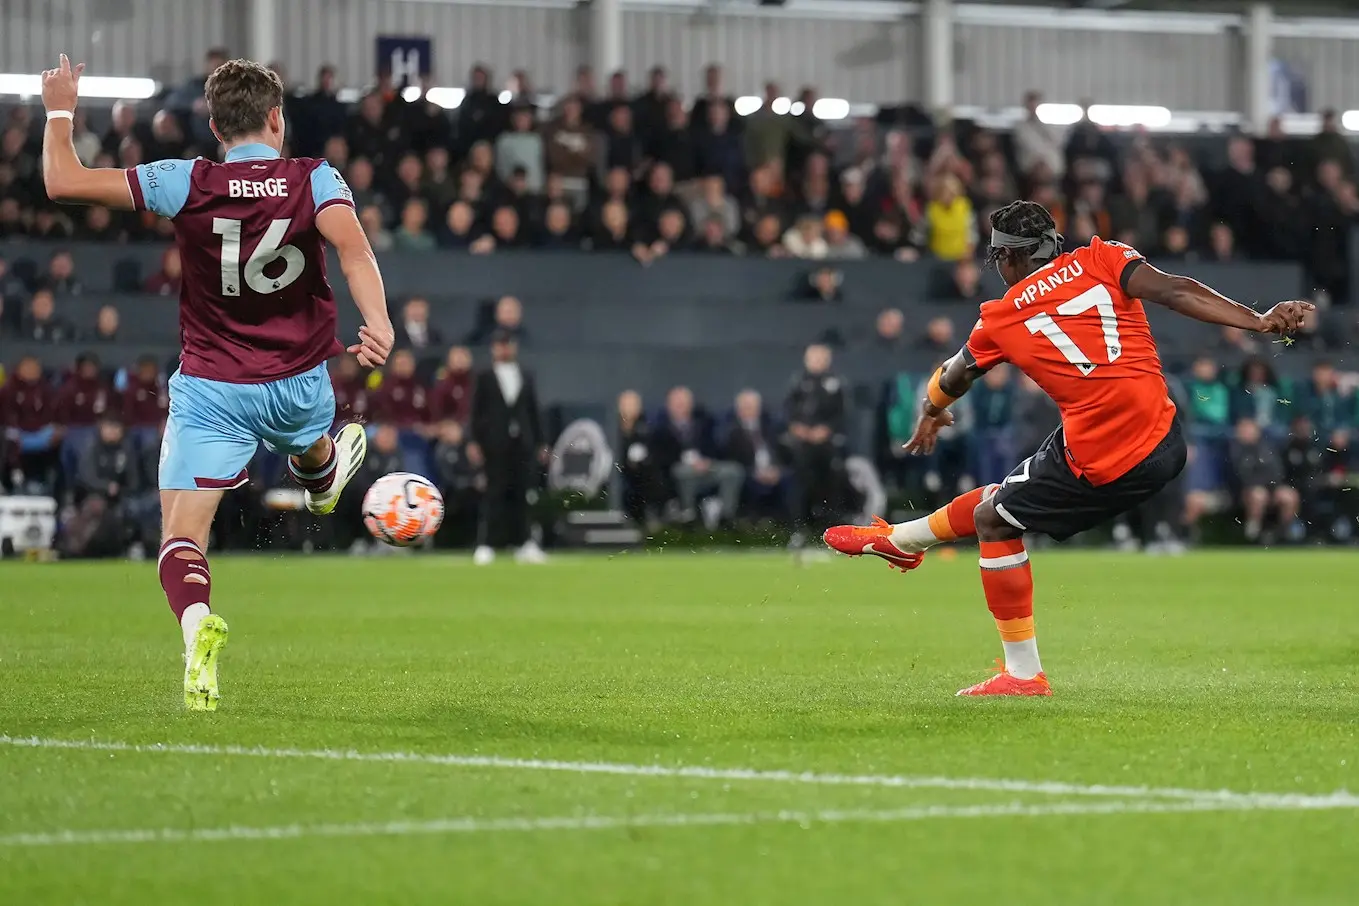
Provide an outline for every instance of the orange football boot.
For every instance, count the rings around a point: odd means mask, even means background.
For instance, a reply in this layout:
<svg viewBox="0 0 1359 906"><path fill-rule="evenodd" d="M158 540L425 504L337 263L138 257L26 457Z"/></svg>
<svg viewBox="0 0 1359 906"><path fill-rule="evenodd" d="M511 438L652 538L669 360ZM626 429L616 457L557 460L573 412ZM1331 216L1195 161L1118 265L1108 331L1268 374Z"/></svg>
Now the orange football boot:
<svg viewBox="0 0 1359 906"><path fill-rule="evenodd" d="M1031 679L1020 679L1006 672L1002 659L997 659L996 673L987 680L956 692L956 696L1051 696L1053 692L1045 674L1041 672Z"/></svg>
<svg viewBox="0 0 1359 906"><path fill-rule="evenodd" d="M879 517L874 516L871 526L840 525L829 528L823 534L823 542L833 550L850 556L875 555L885 560L894 568L904 572L915 568L920 565L926 555L922 552L906 552L899 549L891 540L892 525Z"/></svg>

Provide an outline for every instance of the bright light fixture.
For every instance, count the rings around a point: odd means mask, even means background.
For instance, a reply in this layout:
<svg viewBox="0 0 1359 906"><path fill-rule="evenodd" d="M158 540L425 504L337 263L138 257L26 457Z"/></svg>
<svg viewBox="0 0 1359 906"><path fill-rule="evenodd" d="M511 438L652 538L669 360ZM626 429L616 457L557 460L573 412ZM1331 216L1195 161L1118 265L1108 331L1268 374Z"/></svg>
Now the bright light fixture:
<svg viewBox="0 0 1359 906"><path fill-rule="evenodd" d="M1092 105L1087 112L1091 122L1103 126L1127 127L1138 126L1153 128L1163 128L1171 122L1171 111L1164 106L1114 105Z"/></svg>
<svg viewBox="0 0 1359 906"><path fill-rule="evenodd" d="M806 110L805 104L801 101L792 102L789 113L794 116L801 116Z"/></svg>
<svg viewBox="0 0 1359 906"><path fill-rule="evenodd" d="M426 101L445 109L457 109L463 101L466 93L463 88L449 87L432 87L425 92Z"/></svg>
<svg viewBox="0 0 1359 906"><path fill-rule="evenodd" d="M78 82L79 97L137 100L152 97L158 90L159 86L154 80L145 78L91 76L82 76ZM41 76L36 74L0 74L0 95L40 96L41 92Z"/></svg>
<svg viewBox="0 0 1359 906"><path fill-rule="evenodd" d="M1347 110L1342 113L1341 118L1341 124L1343 128L1349 131L1359 131L1359 110Z"/></svg>
<svg viewBox="0 0 1359 906"><path fill-rule="evenodd" d="M785 115L790 112L792 101L786 97L779 97L772 100L770 110L777 115Z"/></svg>
<svg viewBox="0 0 1359 906"><path fill-rule="evenodd" d="M1080 121L1083 114L1082 108L1076 104L1043 103L1037 106L1036 115L1040 122L1049 125L1070 125Z"/></svg>
<svg viewBox="0 0 1359 906"><path fill-rule="evenodd" d="M846 118L851 110L848 100L839 98L820 98L813 104L812 113L816 118L824 120L837 120Z"/></svg>
<svg viewBox="0 0 1359 906"><path fill-rule="evenodd" d="M512 92L508 90L502 90L498 96L499 103L503 105L508 105L513 98Z"/></svg>
<svg viewBox="0 0 1359 906"><path fill-rule="evenodd" d="M757 96L743 96L736 98L734 104L734 108L736 113L741 116L748 116L759 110L763 104L762 99Z"/></svg>
<svg viewBox="0 0 1359 906"><path fill-rule="evenodd" d="M407 102L413 102L417 100L421 97L421 89L417 86L408 86L401 90L401 98Z"/></svg>

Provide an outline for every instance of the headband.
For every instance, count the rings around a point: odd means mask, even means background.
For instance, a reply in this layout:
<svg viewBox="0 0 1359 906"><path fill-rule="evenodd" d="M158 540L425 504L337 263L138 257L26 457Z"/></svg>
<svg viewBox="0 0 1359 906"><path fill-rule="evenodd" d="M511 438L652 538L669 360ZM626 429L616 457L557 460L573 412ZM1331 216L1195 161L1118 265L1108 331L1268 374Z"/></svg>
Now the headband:
<svg viewBox="0 0 1359 906"><path fill-rule="evenodd" d="M1036 262L1047 262L1062 252L1063 237L1053 228L1047 229L1038 237L1021 237L993 228L990 243L992 249L1006 248L1015 249L1034 249L1029 254L1029 260Z"/></svg>

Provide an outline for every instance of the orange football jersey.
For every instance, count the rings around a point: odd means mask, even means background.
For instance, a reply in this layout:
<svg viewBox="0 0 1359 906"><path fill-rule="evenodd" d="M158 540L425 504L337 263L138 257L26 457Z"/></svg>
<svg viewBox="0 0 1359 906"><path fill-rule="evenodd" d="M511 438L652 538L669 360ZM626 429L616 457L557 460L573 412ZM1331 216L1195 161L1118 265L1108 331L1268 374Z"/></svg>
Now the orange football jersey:
<svg viewBox="0 0 1359 906"><path fill-rule="evenodd" d="M966 347L981 369L1007 360L1035 381L1057 403L1062 415L1068 461L1074 472L1096 485L1108 484L1142 461L1167 434L1175 413L1163 375L1158 353L1141 303L1122 291L1122 276L1127 266L1143 257L1128 245L1094 238L1090 245L1061 255L1009 289L1002 299L985 302Z"/></svg>

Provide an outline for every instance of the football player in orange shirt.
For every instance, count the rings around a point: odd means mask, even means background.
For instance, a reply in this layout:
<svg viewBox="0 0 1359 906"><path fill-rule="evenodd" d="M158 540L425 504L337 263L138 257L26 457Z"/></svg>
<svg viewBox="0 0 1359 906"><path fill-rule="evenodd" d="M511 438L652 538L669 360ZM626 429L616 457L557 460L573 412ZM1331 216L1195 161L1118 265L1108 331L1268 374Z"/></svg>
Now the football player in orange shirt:
<svg viewBox="0 0 1359 906"><path fill-rule="evenodd" d="M940 429L953 423L948 407L993 365L1008 361L1035 381L1059 406L1062 423L1044 443L1000 484L968 491L928 517L892 525L877 517L871 527L835 526L823 536L830 548L852 556L874 554L903 571L918 567L929 546L974 535L979 539L982 588L1001 635L1005 657L999 673L958 695L1051 695L1039 658L1033 620L1033 581L1023 537L1029 530L1064 540L1146 502L1179 474L1186 460L1186 445L1141 302L1146 299L1197 320L1264 333L1287 334L1300 328L1311 303L1281 302L1262 315L1192 279L1160 272L1129 246L1096 238L1089 245L1065 254L1052 215L1038 203L1020 200L992 214L991 258L1009 288L1001 299L985 302L965 346L931 377L918 426L905 448L910 453L931 453Z"/></svg>

